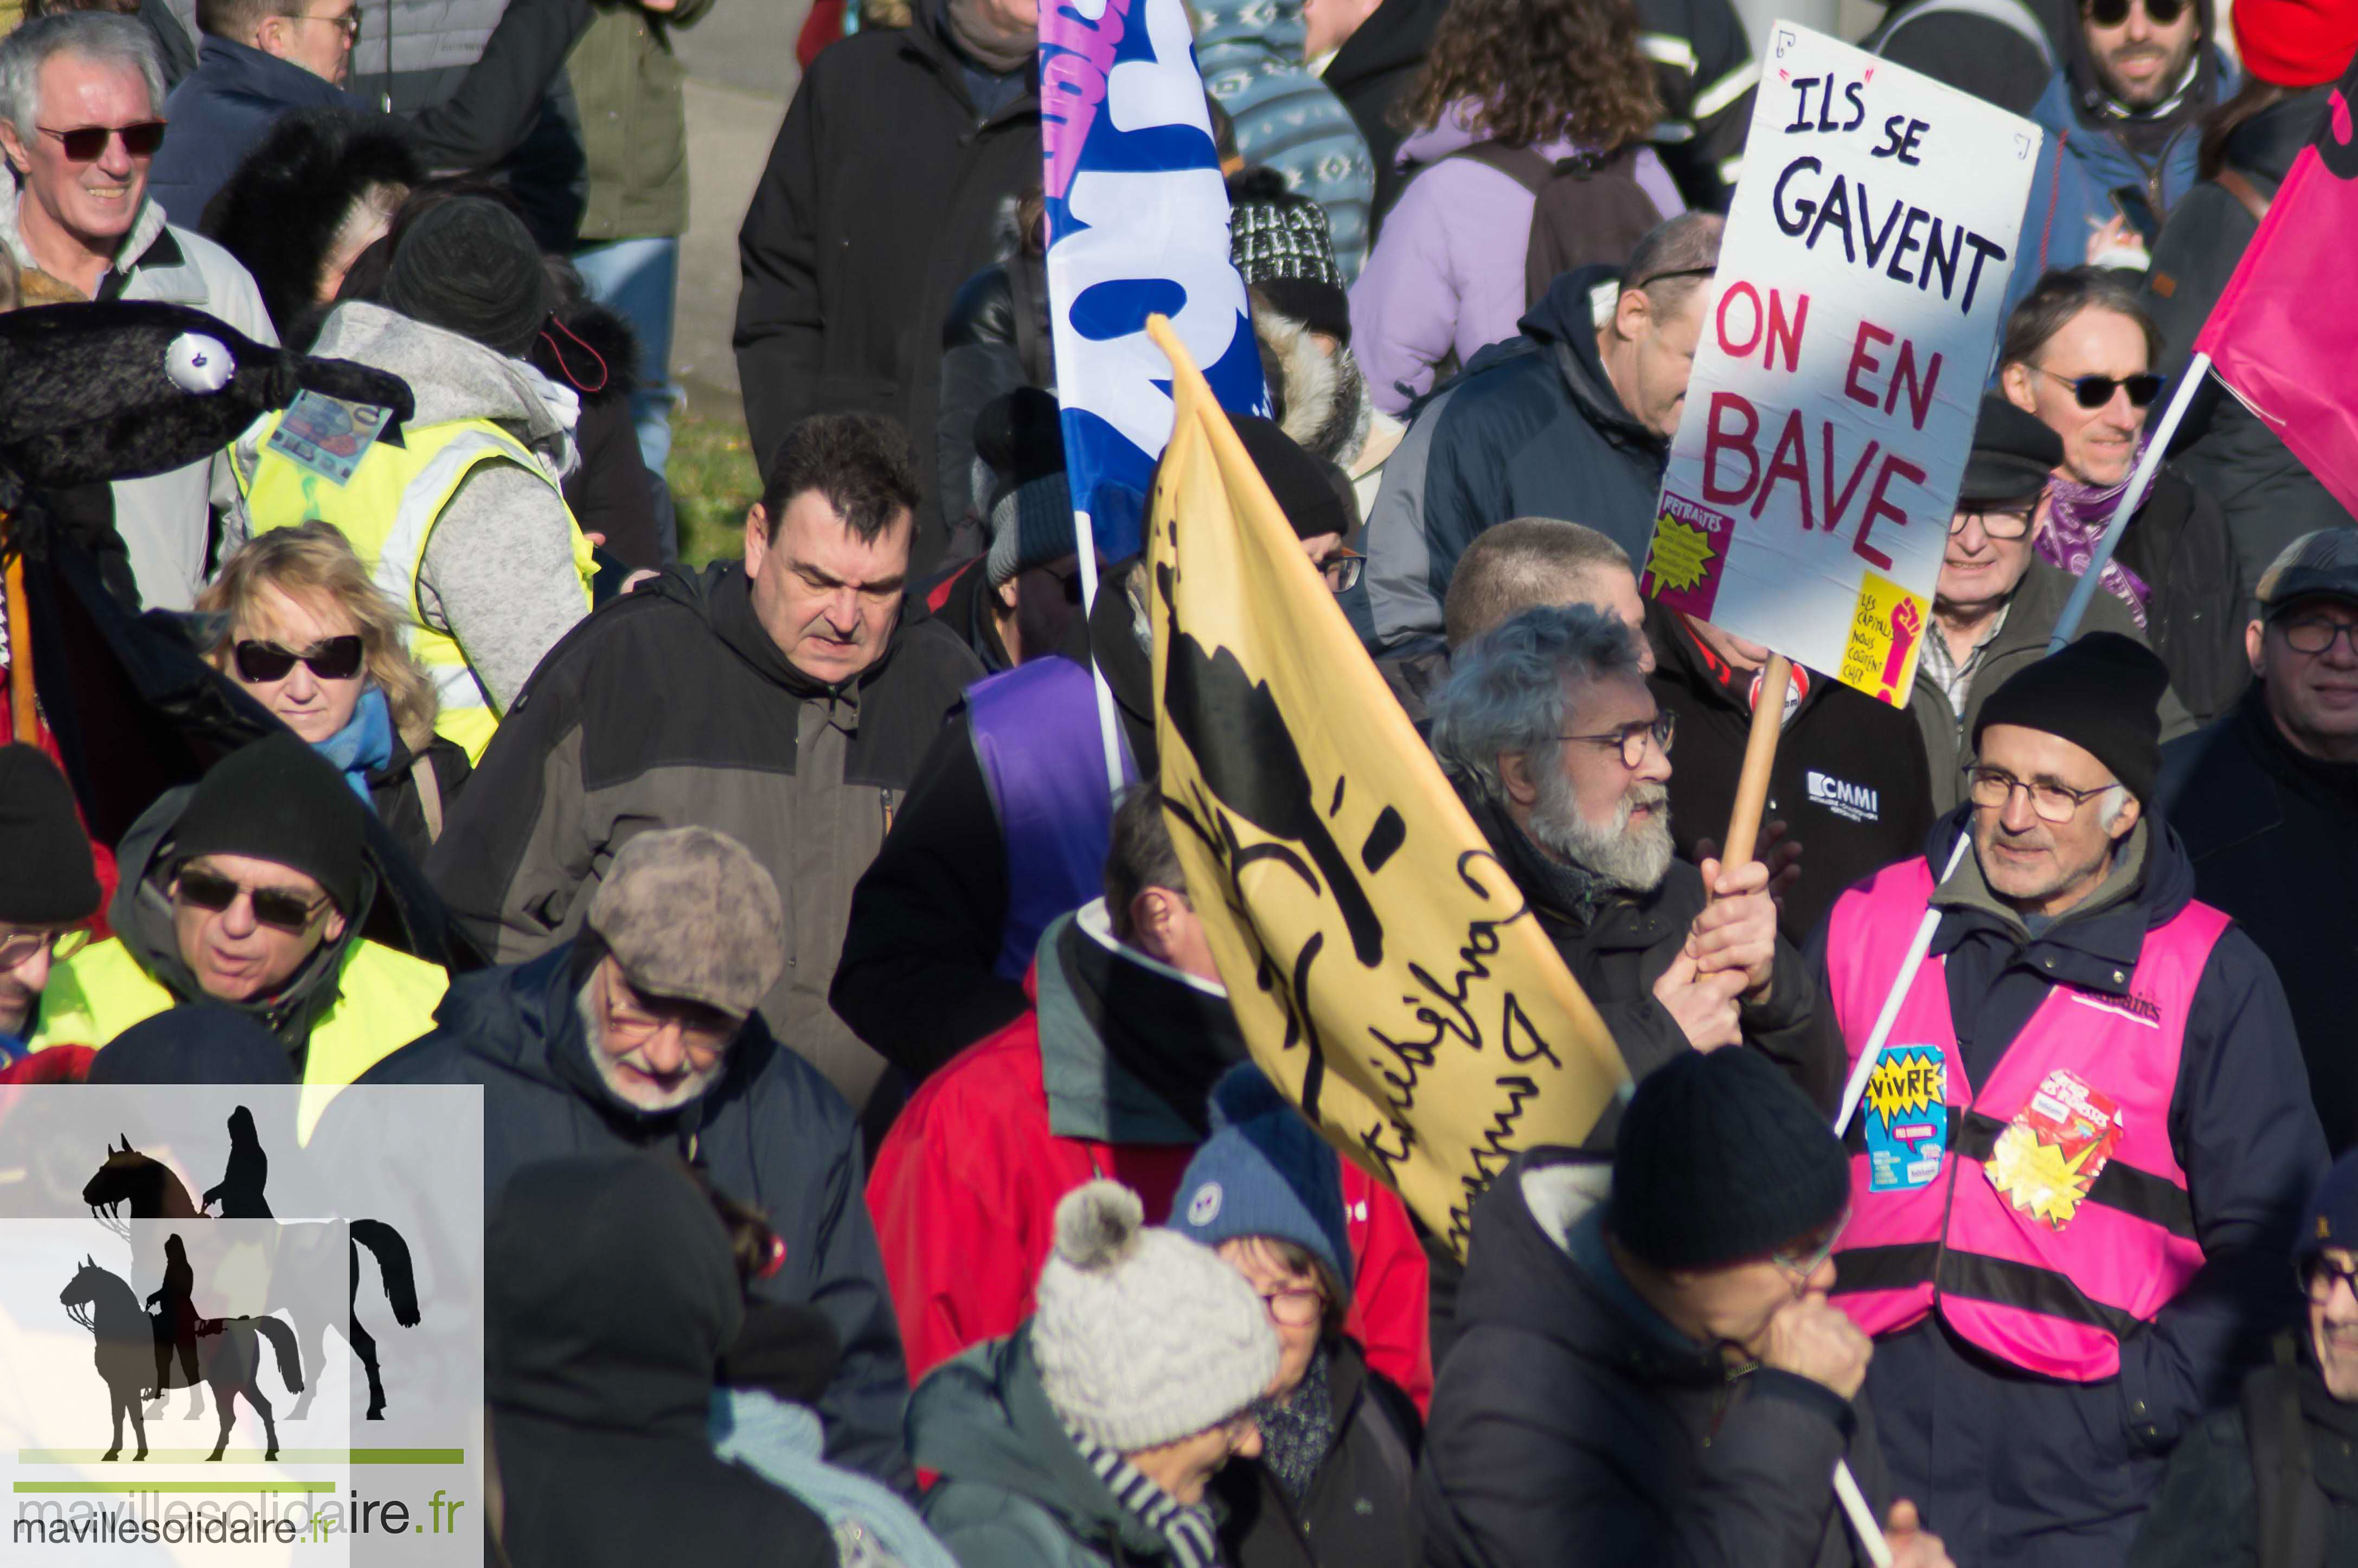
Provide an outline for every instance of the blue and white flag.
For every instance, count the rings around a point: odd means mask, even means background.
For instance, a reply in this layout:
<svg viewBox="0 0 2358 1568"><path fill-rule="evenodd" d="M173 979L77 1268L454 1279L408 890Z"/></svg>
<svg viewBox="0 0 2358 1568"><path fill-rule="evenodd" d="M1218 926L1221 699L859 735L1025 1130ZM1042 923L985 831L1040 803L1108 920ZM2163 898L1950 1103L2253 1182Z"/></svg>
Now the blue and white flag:
<svg viewBox="0 0 2358 1568"><path fill-rule="evenodd" d="M1087 515L1106 557L1119 561L1141 547L1145 493L1174 423L1169 362L1144 330L1150 314L1166 314L1225 408L1233 413L1267 413L1265 388L1242 280L1229 259L1229 210L1183 0L1057 0L1042 9L1040 68L1047 232L1046 271L1067 471L1076 509Z"/></svg>

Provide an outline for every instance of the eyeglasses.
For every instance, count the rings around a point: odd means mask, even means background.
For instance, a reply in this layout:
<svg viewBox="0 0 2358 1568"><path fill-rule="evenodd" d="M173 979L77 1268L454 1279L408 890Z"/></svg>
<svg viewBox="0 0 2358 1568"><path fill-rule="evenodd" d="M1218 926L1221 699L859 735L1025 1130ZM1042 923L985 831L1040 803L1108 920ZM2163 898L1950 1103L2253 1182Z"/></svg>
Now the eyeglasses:
<svg viewBox="0 0 2358 1568"><path fill-rule="evenodd" d="M631 1049L659 1035L666 1026L677 1024L683 1048L698 1071L706 1070L726 1050L742 1025L715 1010L688 1003L674 1003L644 998L617 972L609 975L605 1023L608 1039Z"/></svg>
<svg viewBox="0 0 2358 1568"><path fill-rule="evenodd" d="M321 16L305 13L289 19L321 22L336 27L345 34L348 43L357 41L362 30L362 16L357 5L353 9L340 16Z"/></svg>
<svg viewBox="0 0 2358 1568"><path fill-rule="evenodd" d="M190 907L216 913L228 910L242 892L249 897L256 923L291 935L302 935L330 901L324 895L311 900L290 889L250 887L221 874L191 866L180 869L174 881L175 900Z"/></svg>
<svg viewBox="0 0 2358 1568"><path fill-rule="evenodd" d="M84 926L63 932L19 932L0 937L0 971L11 970L31 959L38 953L47 948L52 962L63 962L87 944L92 933Z"/></svg>
<svg viewBox="0 0 2358 1568"><path fill-rule="evenodd" d="M1324 1292L1314 1287L1297 1287L1273 1292L1262 1292L1260 1297L1271 1319L1280 1326L1306 1327L1318 1324L1324 1316L1325 1303Z"/></svg>
<svg viewBox="0 0 2358 1568"><path fill-rule="evenodd" d="M2108 27L2120 26L2126 21L2130 7L2129 0L2092 0L2084 8L2084 16L2098 26ZM2187 0L2144 0L2145 13L2153 23L2165 27L2174 24L2184 12Z"/></svg>
<svg viewBox="0 0 2358 1568"><path fill-rule="evenodd" d="M2071 388L2078 406L2091 411L2107 406L2117 391L2125 389L2132 407L2148 408L2158 395L2164 378L2155 373L2138 373L2122 379L2093 374L2073 378L2067 377L2033 364L2031 369Z"/></svg>
<svg viewBox="0 0 2358 1568"><path fill-rule="evenodd" d="M233 647L233 661L240 678L247 684L265 684L285 678L299 660L317 677L323 680L350 680L361 673L363 647L362 636L348 634L326 639L297 654L272 642L241 640Z"/></svg>
<svg viewBox="0 0 2358 1568"><path fill-rule="evenodd" d="M1847 1205L1841 1216L1824 1234L1822 1241L1813 1245L1804 1253L1783 1249L1769 1255L1773 1263L1803 1281L1815 1274L1831 1255L1851 1219L1851 1210Z"/></svg>
<svg viewBox="0 0 2358 1568"><path fill-rule="evenodd" d="M1615 730L1595 734L1558 736L1559 741L1578 741L1617 747L1625 767L1635 770L1644 761L1646 741L1650 737L1667 757L1671 750L1675 726L1675 713L1662 709L1651 719L1620 726Z"/></svg>
<svg viewBox="0 0 2358 1568"><path fill-rule="evenodd" d="M2309 655L2322 654L2330 651L2338 640L2347 637L2353 654L2358 654L2358 624L2309 618L2281 622L2280 627L2288 644L2296 652Z"/></svg>
<svg viewBox="0 0 2358 1568"><path fill-rule="evenodd" d="M2074 789L2051 781L2028 782L2019 779L2001 769L1968 764L1966 770L1969 798L1976 808L2004 810L2017 788L2028 792L2036 816L2051 825L2069 823L2086 801L2118 786L2116 780L2085 789Z"/></svg>
<svg viewBox="0 0 2358 1568"><path fill-rule="evenodd" d="M1338 546L1318 565L1329 589L1337 595L1347 592L1356 588L1361 579L1366 561L1364 554Z"/></svg>
<svg viewBox="0 0 2358 1568"><path fill-rule="evenodd" d="M86 126L65 130L40 127L42 134L57 138L68 160L78 163L92 163L103 156L111 139L119 136L127 154L135 159L154 157L163 142L167 127L165 121L151 120L119 127Z"/></svg>
<svg viewBox="0 0 2358 1568"><path fill-rule="evenodd" d="M2010 541L2023 538L2030 530L2032 512L1960 510L1952 514L1949 531L1952 537L1961 533L1968 521L1978 521L1985 536L1996 541Z"/></svg>
<svg viewBox="0 0 2358 1568"><path fill-rule="evenodd" d="M2321 1304L2331 1300L2336 1284L2347 1285L2358 1297L2358 1265L2342 1265L2321 1255L2295 1269L2297 1281L2310 1302Z"/></svg>

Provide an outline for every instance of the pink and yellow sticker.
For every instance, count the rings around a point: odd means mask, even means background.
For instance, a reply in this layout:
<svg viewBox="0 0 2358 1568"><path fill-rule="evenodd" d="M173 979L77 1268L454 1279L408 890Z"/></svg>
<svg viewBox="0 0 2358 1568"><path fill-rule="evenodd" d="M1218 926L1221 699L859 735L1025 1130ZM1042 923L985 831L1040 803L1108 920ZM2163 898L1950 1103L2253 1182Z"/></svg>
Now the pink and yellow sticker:
<svg viewBox="0 0 2358 1568"><path fill-rule="evenodd" d="M1929 605L1924 599L1871 570L1864 573L1838 676L1842 682L1896 708L1905 704L1925 636L1930 633Z"/></svg>
<svg viewBox="0 0 2358 1568"><path fill-rule="evenodd" d="M1732 517L1673 495L1663 495L1639 589L1646 597L1659 599L1671 608L1698 619L1710 618L1725 561L1736 530Z"/></svg>

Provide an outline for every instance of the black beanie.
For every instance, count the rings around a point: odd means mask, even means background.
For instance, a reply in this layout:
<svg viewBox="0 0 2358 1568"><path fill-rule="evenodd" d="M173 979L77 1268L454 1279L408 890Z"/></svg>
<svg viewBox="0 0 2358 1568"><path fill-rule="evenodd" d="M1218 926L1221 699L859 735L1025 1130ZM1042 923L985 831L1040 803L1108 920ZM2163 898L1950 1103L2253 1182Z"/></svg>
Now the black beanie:
<svg viewBox="0 0 2358 1568"><path fill-rule="evenodd" d="M12 743L0 748L0 921L28 926L60 925L87 919L96 912L102 899L91 850L77 816L70 787L49 756L31 745Z"/></svg>
<svg viewBox="0 0 2358 1568"><path fill-rule="evenodd" d="M418 215L403 231L384 285L383 303L417 321L460 334L507 356L517 357L529 349L553 308L549 282L540 253L522 222L500 204L481 197L460 197L438 203Z"/></svg>
<svg viewBox="0 0 2358 1568"><path fill-rule="evenodd" d="M1231 424L1298 538L1307 539L1331 533L1348 537L1356 526L1357 518L1328 470L1333 467L1303 448L1272 421L1251 416L1234 416Z"/></svg>
<svg viewBox="0 0 2358 1568"><path fill-rule="evenodd" d="M127 1029L97 1052L89 1067L87 1082L95 1085L294 1084L297 1080L287 1046L252 1016L230 1007L209 1003L175 1007Z"/></svg>
<svg viewBox="0 0 2358 1568"><path fill-rule="evenodd" d="M1708 1269L1761 1258L1838 1220L1849 1198L1849 1174L1844 1149L1815 1106L1766 1057L1738 1045L1714 1051L1681 1053L1640 1081L1618 1124L1608 1217L1613 1235L1632 1255L1660 1269Z"/></svg>
<svg viewBox="0 0 2358 1568"><path fill-rule="evenodd" d="M216 763L196 788L175 826L172 849L176 863L202 855L231 854L264 860L301 871L317 881L349 921L356 920L363 877L367 808L336 769L290 731L252 742Z"/></svg>
<svg viewBox="0 0 2358 1568"><path fill-rule="evenodd" d="M1983 732L1993 724L2017 725L2073 741L2098 758L2140 803L2152 800L2159 764L2159 701L2169 681L2167 669L2156 655L2134 639L2116 633L2096 632L2082 636L2061 650L2017 671L1985 699L1974 726L1973 743L1977 752Z"/></svg>

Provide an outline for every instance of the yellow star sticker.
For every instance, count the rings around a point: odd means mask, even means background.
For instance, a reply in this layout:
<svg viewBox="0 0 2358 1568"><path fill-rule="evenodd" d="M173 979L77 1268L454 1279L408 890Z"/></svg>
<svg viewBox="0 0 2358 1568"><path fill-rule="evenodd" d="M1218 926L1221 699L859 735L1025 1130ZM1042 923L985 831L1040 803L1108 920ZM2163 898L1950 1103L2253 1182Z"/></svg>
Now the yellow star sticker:
<svg viewBox="0 0 2358 1568"><path fill-rule="evenodd" d="M2067 1159L2058 1146L2042 1141L2028 1129L2018 1124L2009 1126L1997 1141L1986 1166L1994 1185L2019 1209L2060 1230L2071 1220L2090 1184L2082 1173L2095 1146L2092 1144Z"/></svg>
<svg viewBox="0 0 2358 1568"><path fill-rule="evenodd" d="M1653 593L1657 598L1666 589L1694 589L1704 585L1707 565L1714 557L1706 533L1665 513L1659 517L1648 562Z"/></svg>

